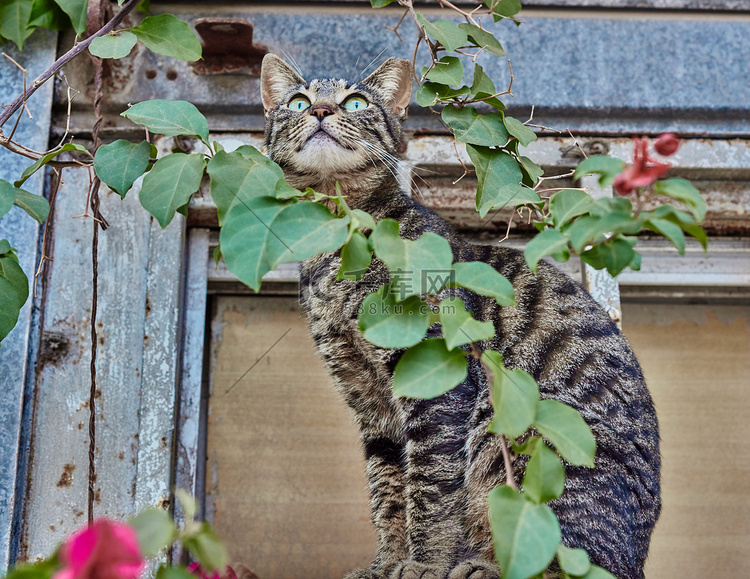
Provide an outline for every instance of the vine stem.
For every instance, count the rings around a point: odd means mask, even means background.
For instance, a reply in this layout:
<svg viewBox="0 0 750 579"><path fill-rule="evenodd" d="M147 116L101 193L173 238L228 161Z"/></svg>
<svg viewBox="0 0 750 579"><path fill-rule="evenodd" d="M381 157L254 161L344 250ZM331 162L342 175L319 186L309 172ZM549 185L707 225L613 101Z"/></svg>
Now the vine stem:
<svg viewBox="0 0 750 579"><path fill-rule="evenodd" d="M519 489L514 477L513 461L510 452L508 441L504 434L498 435L500 442L506 476L506 485L515 489ZM472 357L479 361L486 376L489 392L489 400L491 405L493 404L492 395L492 385L494 381L494 373L490 367L486 364L481 355L481 350L477 344L473 342L470 345Z"/></svg>
<svg viewBox="0 0 750 579"><path fill-rule="evenodd" d="M98 31L75 45L71 49L58 59L46 70L34 80L30 86L9 105L5 109L0 115L0 127L2 127L8 120L28 99L33 93L58 72L61 68L86 49L94 39L107 34L112 31L139 2L141 0L127 0L118 13ZM6 137L1 137L0 144L5 145Z"/></svg>
<svg viewBox="0 0 750 579"><path fill-rule="evenodd" d="M98 302L98 238L100 223L106 223L99 211L99 189L101 181L95 174L91 183L90 196L90 202L93 215L92 254L92 298L90 331L91 337L90 393L89 402L89 443L88 456L89 460L87 516L89 526L93 524L95 495L96 471L95 457L96 439L96 399L97 395L96 376L96 365L98 340L96 323ZM94 108L95 122L92 130L93 150L94 155L101 144L100 129L103 117L101 107L103 96L103 63L101 58L91 55L95 69L95 80ZM89 23L97 25L101 23L103 11L103 4L100 0L92 3L89 7ZM108 24L113 23L113 18Z"/></svg>

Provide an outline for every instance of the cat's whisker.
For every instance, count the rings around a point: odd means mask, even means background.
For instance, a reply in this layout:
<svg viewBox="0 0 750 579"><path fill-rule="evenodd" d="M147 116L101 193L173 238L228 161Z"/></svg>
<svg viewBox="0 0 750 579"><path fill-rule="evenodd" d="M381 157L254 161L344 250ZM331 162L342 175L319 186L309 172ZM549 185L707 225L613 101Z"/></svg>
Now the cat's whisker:
<svg viewBox="0 0 750 579"><path fill-rule="evenodd" d="M371 62L359 73L359 78L361 79L369 68L372 67L375 62L379 60L386 51L390 48L390 44L389 44L382 49L375 58L373 58Z"/></svg>

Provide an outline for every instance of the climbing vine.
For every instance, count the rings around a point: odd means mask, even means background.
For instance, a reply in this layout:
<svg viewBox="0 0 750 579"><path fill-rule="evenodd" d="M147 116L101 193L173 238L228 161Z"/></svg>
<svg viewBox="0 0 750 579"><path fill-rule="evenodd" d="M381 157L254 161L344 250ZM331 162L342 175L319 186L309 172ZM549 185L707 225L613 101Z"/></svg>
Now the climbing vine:
<svg viewBox="0 0 750 579"><path fill-rule="evenodd" d="M242 282L259 291L263 275L282 263L303 260L323 252L341 250L340 279L360 279L375 256L391 273L390 283L376 289L363 301L358 324L366 339L379 347L405 349L392 377L395 395L429 399L444 394L467 378L469 356L480 361L491 387L494 418L488 429L502 439L507 481L490 492L489 507L496 557L506 579L540 577L556 559L564 577L604 578L612 575L590 563L585 551L564 547L558 521L547 503L560 496L564 485L564 464L594 467L594 436L578 412L556 400L542 400L534 378L522 370L505 368L500 353L480 347L495 334L492 322L478 322L459 297L440 298L448 288L460 287L496 300L502 308L515 304L511 283L485 262L455 263L448 241L428 232L415 241L400 238L398 223L388 218L376 223L368 213L349 207L343 193L328 197L309 189L301 192L286 183L282 169L250 145L229 152L211 138L208 122L195 105L185 101L152 100L134 104L121 114L150 134L192 138L204 145L199 152L176 151L159 157L152 142L119 140L89 149L71 142L40 154L14 141L14 131L0 133L1 145L34 161L14 183L0 180L0 218L16 205L42 224L49 214L48 200L23 190L24 181L45 166L58 175L69 162L60 160L63 153L78 154L77 163L92 167L97 179L124 198L141 177L139 197L142 206L165 228L179 212L184 214L206 174L220 224L220 257ZM476 59L483 54L502 59L507 56L498 37L504 20L518 25L519 0L482 0L472 11L438 0L449 19L430 20L414 8L411 0L370 0L374 9L398 3L406 16L418 30L414 56L426 54L429 64L415 72L417 104L431 109L470 157L477 180L476 209L482 217L506 207L529 213L539 232L525 247L526 262L533 272L547 255L561 262L575 257L614 276L626 268L639 269L638 234L648 230L668 238L682 254L687 233L705 246L707 237L700 225L707 207L696 189L685 179L662 179L670 166L661 158L675 153L680 141L670 134L654 140L652 155L647 139L635 139L633 164L603 156L587 157L570 176L576 179L595 174L601 187L613 186L618 196L594 200L584 188L547 188L542 168L524 153L537 136L532 124L507 116L502 98L512 95L512 67L509 87L497 87ZM138 41L156 53L188 61L200 59L201 45L188 24L169 14L146 16L137 26L122 27L123 18L137 6L148 12L148 2L118 0L119 12L66 53L0 114L0 130L15 114L22 115L29 95L73 58L86 51L98 59L125 58ZM0 36L21 46L36 27L86 31L88 1L82 0L0 0ZM11 331L29 294L28 276L19 266L15 247L0 239L0 340ZM199 546L215 543L210 528L196 524L180 532L157 511L146 511L151 530L161 529L157 552L178 536L206 568L224 568L224 555L208 556ZM529 456L522 480L513 479L513 454ZM439 321L443 337L425 339L428 327ZM95 186L86 211L97 223ZM669 201L647 212L642 208L658 198Z"/></svg>

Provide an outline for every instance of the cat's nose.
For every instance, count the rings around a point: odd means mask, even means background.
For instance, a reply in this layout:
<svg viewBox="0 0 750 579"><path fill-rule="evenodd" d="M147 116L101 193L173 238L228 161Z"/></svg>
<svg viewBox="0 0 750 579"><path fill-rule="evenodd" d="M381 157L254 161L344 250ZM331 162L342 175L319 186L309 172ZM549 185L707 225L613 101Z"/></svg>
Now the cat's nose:
<svg viewBox="0 0 750 579"><path fill-rule="evenodd" d="M311 114L317 117L319 121L322 121L325 117L333 114L333 112L329 106L319 105L312 108Z"/></svg>

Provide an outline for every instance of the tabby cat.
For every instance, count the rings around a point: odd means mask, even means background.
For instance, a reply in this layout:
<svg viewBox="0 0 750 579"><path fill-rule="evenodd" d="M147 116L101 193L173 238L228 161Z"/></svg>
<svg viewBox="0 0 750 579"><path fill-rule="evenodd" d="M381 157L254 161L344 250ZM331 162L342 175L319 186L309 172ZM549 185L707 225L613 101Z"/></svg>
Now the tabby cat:
<svg viewBox="0 0 750 579"><path fill-rule="evenodd" d="M261 91L267 122L265 141L268 155L283 168L290 185L333 195L338 181L350 206L369 212L375 219L396 218L403 238L414 240L430 230L449 240L455 261L483 261L493 266L514 284L517 306L500 308L494 300L457 287L441 295L458 295L480 321L492 320L497 334L481 346L501 352L507 367L524 369L538 381L543 398L553 397L579 410L597 440L596 468L567 467L565 493L551 505L560 521L565 545L586 548L592 560L621 579L641 579L651 533L660 510L660 463L657 418L639 366L627 342L610 318L579 285L550 265L541 262L536 275L529 270L520 251L505 247L470 244L457 235L445 221L409 197L397 180L395 165L412 87L411 65L407 61L390 59L362 82L320 78L307 82L280 58L267 54L262 64ZM386 266L376 259L360 281L336 281L341 256L336 251L311 258L302 264L302 296L315 342L337 387L355 414L366 456L372 514L380 545L371 568L351 572L346 579L487 579L501 577L494 560L487 505L488 491L506 479L498 438L486 430L492 416L486 379L478 363L470 359L468 379L450 392L432 400L401 399L392 395L391 376L402 351L378 348L365 340L358 329L357 310L367 294L390 279ZM514 461L515 480L522 480L523 460Z"/></svg>

